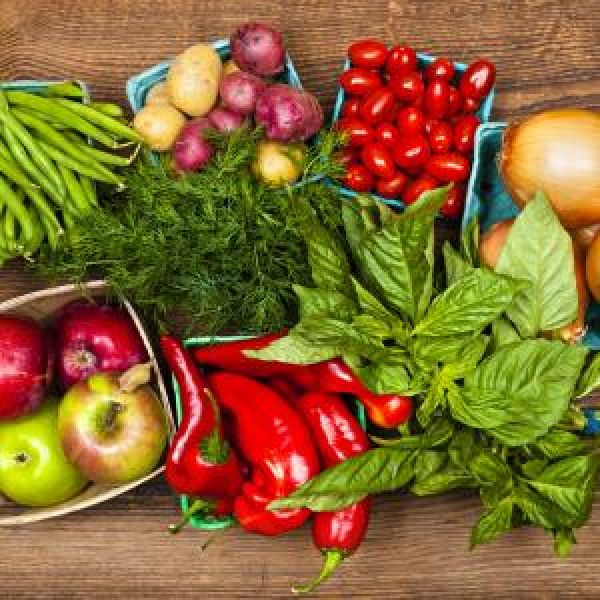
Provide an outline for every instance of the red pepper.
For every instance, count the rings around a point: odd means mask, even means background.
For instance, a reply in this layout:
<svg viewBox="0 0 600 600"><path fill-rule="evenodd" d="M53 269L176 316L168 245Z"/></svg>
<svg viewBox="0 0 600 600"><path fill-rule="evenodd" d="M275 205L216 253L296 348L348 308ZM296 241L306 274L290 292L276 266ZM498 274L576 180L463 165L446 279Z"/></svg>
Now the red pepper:
<svg viewBox="0 0 600 600"><path fill-rule="evenodd" d="M307 422L325 466L330 467L368 450L369 444L367 436L344 403L338 396L316 392L312 392L304 395L294 403ZM370 516L371 498L366 499L336 511L315 513L313 521L313 540L316 546L325 556L323 567L317 578L307 585L295 588L295 592L311 592L331 575L344 558L351 554L358 548L365 536Z"/></svg>
<svg viewBox="0 0 600 600"><path fill-rule="evenodd" d="M412 402L409 397L395 394L378 395L371 392L342 360L336 359L312 365L296 365L275 361L264 361L246 356L244 351L262 349L286 335L285 331L250 339L194 349L194 356L202 364L221 368L225 370L257 377L270 377L285 376L307 391L321 391L331 393L345 393L354 395L364 405L370 421L383 428L394 428L406 422L410 416L412 409Z"/></svg>
<svg viewBox="0 0 600 600"><path fill-rule="evenodd" d="M310 516L308 508L270 511L267 506L273 499L285 497L319 472L319 459L308 429L303 420L279 394L262 383L239 374L220 372L209 377L209 385L216 395L221 406L235 420L236 443L252 470L251 480L244 483L241 494L234 500L234 516L245 530L266 535L277 535L296 528L303 524Z"/></svg>
<svg viewBox="0 0 600 600"><path fill-rule="evenodd" d="M235 496L242 487L242 478L240 465L234 452L223 438L221 431L220 415L215 401L206 387L205 381L190 355L177 339L164 335L160 341L163 354L177 381L180 389L183 417L180 425L172 441L167 454L165 477L170 487L178 493L199 497L218 498Z"/></svg>

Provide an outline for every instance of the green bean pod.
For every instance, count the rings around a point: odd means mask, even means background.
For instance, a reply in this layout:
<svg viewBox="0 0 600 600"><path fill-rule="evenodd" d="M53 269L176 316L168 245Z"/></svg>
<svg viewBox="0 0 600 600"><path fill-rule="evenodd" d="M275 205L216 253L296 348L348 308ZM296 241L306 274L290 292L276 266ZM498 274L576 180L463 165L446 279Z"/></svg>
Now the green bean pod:
<svg viewBox="0 0 600 600"><path fill-rule="evenodd" d="M59 169L64 179L74 208L74 212L79 216L83 216L89 213L91 209L91 206L88 201L87 196L75 174L68 168L60 164L59 165Z"/></svg>
<svg viewBox="0 0 600 600"><path fill-rule="evenodd" d="M129 140L141 144L143 140L137 132L122 122L97 110L92 107L65 99L57 99L56 102L81 116L88 121L116 135L121 138Z"/></svg>
<svg viewBox="0 0 600 600"><path fill-rule="evenodd" d="M0 196L3 200L7 210L11 212L17 220L22 231L24 239L28 241L32 240L34 235L32 222L23 202L8 183L4 177L0 176Z"/></svg>
<svg viewBox="0 0 600 600"><path fill-rule="evenodd" d="M14 183L24 189L39 189L39 186L31 182L15 162L11 158L7 159L0 151L0 172Z"/></svg>
<svg viewBox="0 0 600 600"><path fill-rule="evenodd" d="M34 117L50 125L58 131L66 131L72 129L61 122L55 120L49 115L38 110L25 106L17 106L12 109L14 113L17 109L21 115L25 113Z"/></svg>
<svg viewBox="0 0 600 600"><path fill-rule="evenodd" d="M43 96L56 97L63 97L83 99L85 94L80 84L74 81L66 81L62 82L51 83L43 88L40 89L38 93Z"/></svg>
<svg viewBox="0 0 600 600"><path fill-rule="evenodd" d="M24 244L25 256L30 257L38 251L44 239L44 231L37 213L37 211L34 206L27 207L33 226L34 238Z"/></svg>
<svg viewBox="0 0 600 600"><path fill-rule="evenodd" d="M60 122L109 147L116 148L119 146L118 142L112 137L78 114L70 109L71 105L81 106L79 103L67 100L52 98L46 98L20 91L12 90L5 93L6 98L11 105L23 106L43 112L53 119ZM67 102L70 104L66 106L62 102Z"/></svg>
<svg viewBox="0 0 600 600"><path fill-rule="evenodd" d="M24 249L22 245L19 244L17 237L17 223L13 213L7 208L5 212L2 224L4 237L8 250L15 254L22 254Z"/></svg>
<svg viewBox="0 0 600 600"><path fill-rule="evenodd" d="M98 201L95 186L91 179L81 174L79 177L82 188L86 196L88 203L92 206L98 206Z"/></svg>
<svg viewBox="0 0 600 600"><path fill-rule="evenodd" d="M136 146L136 150L130 157L125 157L98 149L89 144L75 133L70 132L66 134L70 141L74 143L80 152L101 163L121 167L126 167L130 165L137 155L138 150L137 149L140 146Z"/></svg>
<svg viewBox="0 0 600 600"><path fill-rule="evenodd" d="M125 113L121 106L113 103L105 102L90 102L88 106L106 115L116 119L121 119L125 117Z"/></svg>

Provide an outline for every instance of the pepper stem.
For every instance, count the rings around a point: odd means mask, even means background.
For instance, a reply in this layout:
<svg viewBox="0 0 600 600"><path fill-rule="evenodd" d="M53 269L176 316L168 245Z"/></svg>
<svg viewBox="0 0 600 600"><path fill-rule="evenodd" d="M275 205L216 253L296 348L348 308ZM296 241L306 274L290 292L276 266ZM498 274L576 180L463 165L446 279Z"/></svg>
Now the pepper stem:
<svg viewBox="0 0 600 600"><path fill-rule="evenodd" d="M324 553L325 559L320 573L314 580L307 584L300 586L295 586L291 589L294 594L305 594L313 592L318 586L330 577L341 563L345 557L345 554L339 550L326 550Z"/></svg>
<svg viewBox="0 0 600 600"><path fill-rule="evenodd" d="M199 512L211 510L214 506L214 502L201 499L198 499L193 502L183 514L179 522L169 525L168 529L171 534L179 533L189 522L191 518Z"/></svg>

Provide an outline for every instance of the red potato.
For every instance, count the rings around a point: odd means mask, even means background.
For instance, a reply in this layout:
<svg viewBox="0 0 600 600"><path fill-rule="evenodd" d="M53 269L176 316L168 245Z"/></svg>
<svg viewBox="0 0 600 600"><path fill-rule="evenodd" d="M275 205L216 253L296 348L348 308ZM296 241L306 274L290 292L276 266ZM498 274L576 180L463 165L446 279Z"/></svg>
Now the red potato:
<svg viewBox="0 0 600 600"><path fill-rule="evenodd" d="M213 125L207 117L201 117L188 122L184 126L174 144L172 152L174 164L177 170L181 172L190 172L200 170L211 158L213 154L213 146L203 137L203 132L207 129L213 128Z"/></svg>
<svg viewBox="0 0 600 600"><path fill-rule="evenodd" d="M267 86L263 80L256 76L242 71L238 71L224 76L219 85L219 94L223 105L232 111L244 115L251 115L255 110L257 101L259 96L263 93Z"/></svg>
<svg viewBox="0 0 600 600"><path fill-rule="evenodd" d="M323 125L323 111L316 97L305 90L297 89L285 84L274 84L266 89L258 99L255 114L256 122L266 128L266 136L270 139L280 141L300 141L308 139L316 133Z"/></svg>
<svg viewBox="0 0 600 600"><path fill-rule="evenodd" d="M243 71L259 76L273 76L283 72L285 65L285 48L281 33L266 24L255 22L249 22L237 28L232 35L230 39L231 56L236 65Z"/></svg>
<svg viewBox="0 0 600 600"><path fill-rule="evenodd" d="M245 117L224 107L217 107L210 112L207 117L216 130L223 132L230 132L243 126L246 122Z"/></svg>

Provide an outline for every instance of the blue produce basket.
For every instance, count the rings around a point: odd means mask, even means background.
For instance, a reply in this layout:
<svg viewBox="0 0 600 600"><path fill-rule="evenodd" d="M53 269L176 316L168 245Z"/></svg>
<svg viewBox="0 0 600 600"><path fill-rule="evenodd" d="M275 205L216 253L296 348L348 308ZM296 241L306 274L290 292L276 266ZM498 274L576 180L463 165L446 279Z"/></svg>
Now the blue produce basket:
<svg viewBox="0 0 600 600"><path fill-rule="evenodd" d="M475 143L475 150L471 173L467 189L466 203L463 217L462 228L464 229L473 218L478 217L480 222L480 227L483 233L497 222L518 215L519 210L505 189L498 168L497 159L502 143L502 137L507 124L502 122L489 122L480 126L476 132ZM597 302L590 305L586 317L587 332L582 343L593 350L600 350L600 306Z"/></svg>
<svg viewBox="0 0 600 600"><path fill-rule="evenodd" d="M490 118L495 92L496 89L492 88L481 104L476 114L482 123L488 122ZM332 126L338 121L346 96L344 89L340 86L338 90L331 121ZM431 64L437 57L424 53L417 53L419 70L422 70ZM389 199L373 194L379 200L388 205L398 210L402 210L406 207L402 201L395 199ZM347 197L356 197L358 193L346 187L342 186L334 180L330 180L331 184L338 188L341 194ZM457 83L459 78L467 70L467 65L459 62L454 62L455 74L454 83ZM343 66L343 72L351 67L350 59L346 59Z"/></svg>
<svg viewBox="0 0 600 600"><path fill-rule="evenodd" d="M232 517L215 517L202 515L192 516L189 522L191 526L198 529L207 530L223 529L230 526L236 522ZM184 342L185 348L192 348L200 346L205 346L228 342L250 339L256 336L248 335L238 335L234 336L216 336L188 338ZM182 417L182 411L180 391L178 384L173 375L172 382L175 397L176 419L177 427L181 423ZM366 429L366 417L364 407L356 400L354 413L363 428ZM186 512L190 506L192 501L188 496L180 495L180 505L182 513Z"/></svg>

